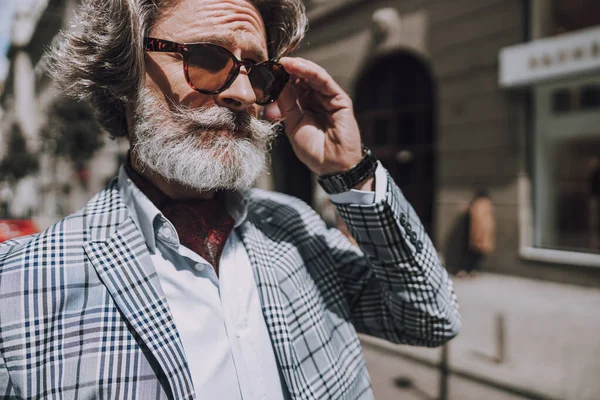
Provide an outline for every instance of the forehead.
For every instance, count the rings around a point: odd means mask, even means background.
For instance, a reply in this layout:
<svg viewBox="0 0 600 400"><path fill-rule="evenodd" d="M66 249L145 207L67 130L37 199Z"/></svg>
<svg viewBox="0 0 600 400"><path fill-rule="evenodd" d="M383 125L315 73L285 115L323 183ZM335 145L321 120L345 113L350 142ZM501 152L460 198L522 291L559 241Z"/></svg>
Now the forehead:
<svg viewBox="0 0 600 400"><path fill-rule="evenodd" d="M151 35L181 43L190 43L204 41L210 41L230 47L237 47L258 53L266 57L267 53L267 43L265 26L261 14L249 0L174 0L160 11L157 19L151 31Z"/></svg>

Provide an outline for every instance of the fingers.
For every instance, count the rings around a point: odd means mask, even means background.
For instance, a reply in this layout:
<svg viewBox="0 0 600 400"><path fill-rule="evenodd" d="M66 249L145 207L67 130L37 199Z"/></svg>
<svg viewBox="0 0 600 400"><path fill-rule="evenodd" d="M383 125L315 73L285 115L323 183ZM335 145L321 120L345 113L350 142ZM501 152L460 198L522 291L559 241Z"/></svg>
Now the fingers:
<svg viewBox="0 0 600 400"><path fill-rule="evenodd" d="M285 119L287 127L291 129L299 124L303 116L303 113L298 103L298 95L293 84L287 84L278 98L277 103L281 116Z"/></svg>
<svg viewBox="0 0 600 400"><path fill-rule="evenodd" d="M346 95L342 88L334 80L325 69L310 61L300 58L283 57L279 62L283 65L287 72L296 77L299 78L314 90L328 97L333 97L341 95Z"/></svg>
<svg viewBox="0 0 600 400"><path fill-rule="evenodd" d="M291 76L290 82L285 87L277 101L278 107L286 123L286 132L289 134L304 122L305 114L310 114L311 118L328 118L338 111L345 109L352 109L352 102L350 98L326 71L315 63L299 58L284 57L279 61Z"/></svg>
<svg viewBox="0 0 600 400"><path fill-rule="evenodd" d="M299 78L293 77L291 84L295 89L300 107L304 112L309 111L324 111L328 113L333 113L341 109L351 107L351 101L348 96L344 93L332 97L325 95L319 91L314 90L305 80Z"/></svg>

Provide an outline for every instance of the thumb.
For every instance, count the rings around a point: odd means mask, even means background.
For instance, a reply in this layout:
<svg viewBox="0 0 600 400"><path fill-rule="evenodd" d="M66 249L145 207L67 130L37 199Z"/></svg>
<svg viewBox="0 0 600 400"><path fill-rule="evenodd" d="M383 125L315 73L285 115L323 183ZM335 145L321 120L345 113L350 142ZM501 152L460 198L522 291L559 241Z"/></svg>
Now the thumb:
<svg viewBox="0 0 600 400"><path fill-rule="evenodd" d="M265 106L263 112L263 118L268 121L272 122L277 121L282 119L282 113L277 102L275 102Z"/></svg>

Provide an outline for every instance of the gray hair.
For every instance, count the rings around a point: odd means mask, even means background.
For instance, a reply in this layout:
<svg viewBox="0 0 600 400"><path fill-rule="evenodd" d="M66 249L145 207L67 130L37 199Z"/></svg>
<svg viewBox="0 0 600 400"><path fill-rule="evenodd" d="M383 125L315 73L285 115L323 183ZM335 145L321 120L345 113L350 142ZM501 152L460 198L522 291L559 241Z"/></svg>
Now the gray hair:
<svg viewBox="0 0 600 400"><path fill-rule="evenodd" d="M95 111L99 122L112 136L125 136L127 132L127 123L125 109L127 103L134 101L145 74L143 39L144 35L155 22L161 9L178 0L85 0L75 19L75 29L64 32L64 38L49 51L49 71L60 89L67 95L90 102ZM270 58L276 59L289 54L299 45L304 36L308 24L302 0L249 0L258 10L263 18L267 33L267 43Z"/></svg>

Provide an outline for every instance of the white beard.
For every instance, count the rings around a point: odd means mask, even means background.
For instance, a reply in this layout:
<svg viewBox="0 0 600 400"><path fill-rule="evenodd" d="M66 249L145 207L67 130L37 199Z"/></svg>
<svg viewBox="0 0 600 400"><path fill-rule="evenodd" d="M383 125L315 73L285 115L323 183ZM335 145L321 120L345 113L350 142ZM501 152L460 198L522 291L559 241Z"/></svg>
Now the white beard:
<svg viewBox="0 0 600 400"><path fill-rule="evenodd" d="M178 105L168 106L151 91L144 88L138 94L138 101L133 129L133 153L142 166L149 169L169 182L175 182L199 191L222 190L246 190L252 187L264 169L271 144L277 133L277 124L259 120L247 113L236 113L227 108L216 106L194 109Z"/></svg>

